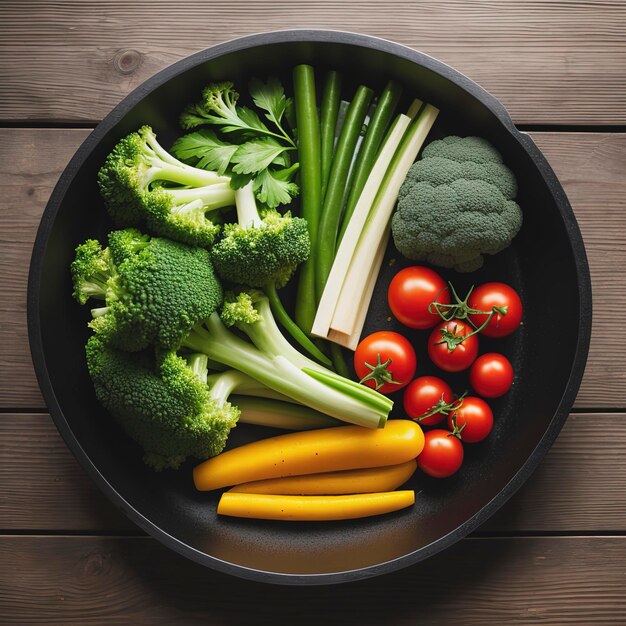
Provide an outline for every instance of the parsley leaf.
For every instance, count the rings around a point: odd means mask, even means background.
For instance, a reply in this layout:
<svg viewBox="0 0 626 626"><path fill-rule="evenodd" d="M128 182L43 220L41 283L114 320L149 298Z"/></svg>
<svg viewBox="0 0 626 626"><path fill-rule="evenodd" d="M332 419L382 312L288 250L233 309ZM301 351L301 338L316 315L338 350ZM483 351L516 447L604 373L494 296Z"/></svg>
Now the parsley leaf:
<svg viewBox="0 0 626 626"><path fill-rule="evenodd" d="M298 185L290 180L298 169L299 164L297 163L289 168L276 171L272 171L268 169L264 170L257 175L254 180L253 186L257 199L271 208L275 208L281 204L289 204L292 198L298 195L299 191Z"/></svg>
<svg viewBox="0 0 626 626"><path fill-rule="evenodd" d="M225 173L231 161L233 156L240 146L221 141L212 130L204 129L186 135L176 140L171 149L172 154L184 162L196 161L195 166L204 169L217 171L221 175Z"/></svg>
<svg viewBox="0 0 626 626"><path fill-rule="evenodd" d="M257 173L266 169L290 148L282 145L272 139L260 138L241 144L238 148L230 160L235 164L233 168L233 172L244 174Z"/></svg>

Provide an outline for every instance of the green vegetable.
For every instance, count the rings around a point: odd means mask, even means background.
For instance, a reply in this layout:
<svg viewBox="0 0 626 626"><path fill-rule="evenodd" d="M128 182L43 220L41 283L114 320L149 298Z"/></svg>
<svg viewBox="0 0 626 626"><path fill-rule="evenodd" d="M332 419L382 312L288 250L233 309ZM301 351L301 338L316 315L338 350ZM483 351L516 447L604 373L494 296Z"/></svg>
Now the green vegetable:
<svg viewBox="0 0 626 626"><path fill-rule="evenodd" d="M207 218L206 214L234 204L234 193L229 184L230 179L213 171L207 171L187 165L170 155L158 142L155 134L149 126L144 126L120 141L108 156L98 175L100 190L108 210L114 222L120 227L146 225L151 232L193 245L211 246L220 226Z"/></svg>
<svg viewBox="0 0 626 626"><path fill-rule="evenodd" d="M275 316L292 337L315 358L330 366L330 362L292 320L281 303L277 293L289 280L299 264L307 260L310 249L309 235L306 220L293 216L288 211L284 216L273 210L268 210L260 217L252 190L252 182L236 192L238 224L225 224L222 239L211 249L211 257L217 272L224 279L236 284L262 288L268 296Z"/></svg>
<svg viewBox="0 0 626 626"><path fill-rule="evenodd" d="M308 65L298 65L293 70L294 100L298 139L298 150L301 174L301 193L300 204L301 216L307 221L311 246L310 258L301 267L296 300L295 317L299 326L304 332L309 333L314 319L317 302L315 296L316 251L322 198L321 193L321 176L320 131L316 97L314 69Z"/></svg>
<svg viewBox="0 0 626 626"><path fill-rule="evenodd" d="M215 127L227 136L227 140L220 139L211 129L202 129L179 138L172 147L172 151L176 156L201 168L215 169L219 173L223 174L228 170L231 175L231 186L237 188L245 186L250 180L255 179L254 190L259 200L271 208L288 203L298 194L298 186L291 181L298 168L297 164L292 164L288 153L296 150L295 142L282 124L289 101L286 97L281 83L275 78L269 78L266 83L254 78L249 85L249 92L256 106L265 112L265 116L275 130L270 130L253 109L237 105L239 96L231 82L212 83L205 88L200 102L187 107L180 118L181 126L187 130L206 125Z"/></svg>
<svg viewBox="0 0 626 626"><path fill-rule="evenodd" d="M335 254L339 225L348 175L355 149L373 93L368 87L360 86L351 102L341 134L339 138L331 169L329 182L327 186L320 220L317 244L317 251L315 283L317 299L321 298L326 281L331 269Z"/></svg>
<svg viewBox="0 0 626 626"><path fill-rule="evenodd" d="M474 271L483 265L483 254L495 254L508 246L521 227L523 214L514 199L517 191L515 176L504 164L499 153L492 144L482 138L450 136L430 143L424 150L421 159L412 166L400 191L397 210L392 219L392 231L396 247L404 256L464 272Z"/></svg>
<svg viewBox="0 0 626 626"><path fill-rule="evenodd" d="M341 420L372 428L383 426L393 404L389 399L366 387L337 375L299 353L281 334L273 317L268 299L261 291L241 292L238 296L229 295L220 315L214 313L201 324L196 326L190 335L183 341L182 346L196 352L206 354L208 358L238 370L255 379L262 384L304 405ZM234 326L248 337L249 342L229 330L228 326Z"/></svg>
<svg viewBox="0 0 626 626"><path fill-rule="evenodd" d="M341 77L339 73L335 71L329 71L326 75L321 102L321 182L322 186L321 193L323 198L327 186L334 153L335 135L341 95Z"/></svg>
<svg viewBox="0 0 626 626"><path fill-rule="evenodd" d="M353 168L354 174L350 187L339 236L340 242L346 230L359 198L376 160L388 128L402 92L402 87L393 81L389 81L378 100L371 120L368 126L364 140Z"/></svg>
<svg viewBox="0 0 626 626"><path fill-rule="evenodd" d="M86 346L87 363L98 399L130 436L142 446L145 452L144 461L155 469L176 468L190 456L202 460L220 453L223 449L230 431L238 421L268 426L301 430L333 425L335 421L305 407L270 399L248 398L231 396L233 391L250 391L256 383L240 372L232 370L207 376L207 359L205 355L192 354L182 357L171 351L157 354L150 350L130 353L108 347L96 336L92 336Z"/></svg>
<svg viewBox="0 0 626 626"><path fill-rule="evenodd" d="M83 305L91 298L103 301L105 306L91 310L93 317L89 325L103 341L124 350L137 351L153 343L167 349L175 345L191 330L194 324L214 312L222 302L221 287L215 277L208 252L201 248L194 248L163 238L150 238L134 228L111 232L108 237L109 246L105 250L97 240L89 240L77 247L75 258L71 266L75 298Z"/></svg>

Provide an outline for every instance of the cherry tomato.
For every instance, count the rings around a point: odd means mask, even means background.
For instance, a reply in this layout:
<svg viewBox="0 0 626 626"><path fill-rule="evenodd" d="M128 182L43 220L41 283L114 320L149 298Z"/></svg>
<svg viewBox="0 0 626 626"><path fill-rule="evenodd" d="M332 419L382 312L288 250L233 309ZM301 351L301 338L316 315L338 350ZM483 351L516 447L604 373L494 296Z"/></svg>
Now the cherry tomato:
<svg viewBox="0 0 626 626"><path fill-rule="evenodd" d="M379 331L368 336L359 343L354 356L354 368L362 383L374 388L384 394L395 392L406 386L414 376L417 364L415 351L409 341L401 334L389 331Z"/></svg>
<svg viewBox="0 0 626 626"><path fill-rule="evenodd" d="M444 419L445 414L439 412L427 417L422 417L440 406L450 405L453 401L453 394L449 385L441 379L433 376L422 376L412 381L407 387L403 396L403 404L405 413L411 418L416 420L422 425L433 425L438 423Z"/></svg>
<svg viewBox="0 0 626 626"><path fill-rule="evenodd" d="M446 478L456 473L461 466L463 461L464 453L463 446L460 440L449 431L441 429L434 429L425 433L425 443L422 451L417 458L417 464L420 469L430 476L437 478Z"/></svg>
<svg viewBox="0 0 626 626"><path fill-rule="evenodd" d="M442 304L450 304L450 295L446 283L436 272L428 268L420 266L413 266L402 269L393 277L388 289L388 302L393 315L403 324L411 328L424 329L433 327L441 318L436 312L432 313L428 310L430 304L436 301Z"/></svg>
<svg viewBox="0 0 626 626"><path fill-rule="evenodd" d="M491 282L478 286L471 294L468 300L469 307L476 310L490 312L494 306L501 307L507 307L506 315L496 312L481 333L488 337L499 338L509 335L520 325L523 309L520 297L513 288L503 283ZM487 319L488 314L470 314L469 318L476 327L480 327Z"/></svg>
<svg viewBox="0 0 626 626"><path fill-rule="evenodd" d="M448 425L453 430L455 421L456 427L460 434L462 440L467 443L473 443L481 441L488 436L493 427L493 414L490 407L485 401L477 397L469 396L464 398L461 406L455 411L448 416Z"/></svg>
<svg viewBox="0 0 626 626"><path fill-rule="evenodd" d="M428 342L428 354L433 363L445 371L452 372L462 371L472 364L478 353L478 337L475 333L455 345L453 345L463 337L471 334L474 330L468 323L454 319L447 322L443 322L437 325L430 335ZM448 337L447 341L443 338Z"/></svg>
<svg viewBox="0 0 626 626"><path fill-rule="evenodd" d="M488 398L493 398L501 396L508 392L512 385L514 376L514 372L510 361L503 355L496 353L487 353L478 357L474 362L471 367L469 375L471 385L476 392L482 396Z"/></svg>

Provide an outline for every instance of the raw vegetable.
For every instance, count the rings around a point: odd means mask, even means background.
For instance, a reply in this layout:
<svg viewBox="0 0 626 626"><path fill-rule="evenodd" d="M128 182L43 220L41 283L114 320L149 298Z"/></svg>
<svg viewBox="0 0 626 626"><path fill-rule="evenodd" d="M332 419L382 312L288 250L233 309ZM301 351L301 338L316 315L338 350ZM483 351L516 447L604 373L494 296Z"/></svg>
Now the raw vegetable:
<svg viewBox="0 0 626 626"><path fill-rule="evenodd" d="M413 474L417 466L415 460L412 459L404 463L382 467L330 472L261 480L237 485L231 488L228 492L288 495L331 495L391 491L403 485Z"/></svg>
<svg viewBox="0 0 626 626"><path fill-rule="evenodd" d="M474 390L483 397L490 398L500 397L509 391L512 385L514 377L514 372L511 363L506 357L501 354L495 353L487 353L480 356L475 360L470 369L470 383Z"/></svg>
<svg viewBox="0 0 626 626"><path fill-rule="evenodd" d="M449 372L457 372L468 368L474 361L478 354L478 337L475 331L468 323L456 319L449 321L445 321L437 325L433 330L428 339L428 355L432 362L440 368Z"/></svg>
<svg viewBox="0 0 626 626"><path fill-rule="evenodd" d="M331 327L345 334L352 334L358 309L363 306L368 307L370 302L363 302L363 293L372 268L373 258L372 251L377 249L381 241L387 234L391 215L397 199L399 190L409 170L438 115L438 109L427 104L412 122L403 137L400 145L395 153L378 190L364 229L359 238L357 247L351 259L347 273L344 277L340 295L338 299ZM416 109L421 102L415 101L413 109Z"/></svg>
<svg viewBox="0 0 626 626"><path fill-rule="evenodd" d="M231 428L239 421L280 428L316 428L332 425L335 421L305 407L272 399L246 398L231 395L233 391L260 396L270 395L270 391L240 372L233 370L207 375L207 357L201 354L192 354L181 357L172 352L159 352L155 355L153 350L130 353L108 347L96 336L89 338L86 348L87 363L98 400L113 416L127 433L144 448L144 461L155 469L176 468L188 457L203 459L219 453L223 448Z"/></svg>
<svg viewBox="0 0 626 626"><path fill-rule="evenodd" d="M472 396L468 396L463 399L462 405L448 416L448 426L456 433L461 440L467 443L475 443L481 441L487 437L493 428L493 414L488 404L480 398Z"/></svg>
<svg viewBox="0 0 626 626"><path fill-rule="evenodd" d="M256 106L263 111L273 130L264 123L253 109L237 105L239 96L231 82L210 83L202 92L202 101L187 107L180 117L181 126L187 130L203 126L217 127L228 140L221 140L211 129L204 129L184 136L177 140L172 147L173 153L180 158L193 161L199 167L214 169L221 173L229 172L231 176L231 187L238 188L253 180L253 188L258 200L270 208L275 208L281 204L288 204L299 191L297 185L291 181L297 169L297 163L293 165L289 155L296 150L295 142L282 123L288 103L281 82L271 76L266 83L254 78L249 84L249 92Z"/></svg>
<svg viewBox="0 0 626 626"><path fill-rule="evenodd" d="M359 344L354 355L354 366L356 374L359 378L361 383L373 388L383 394L388 394L399 390L406 386L414 376L417 364L415 352L409 341L401 334L389 331L378 331L364 338Z"/></svg>
<svg viewBox="0 0 626 626"><path fill-rule="evenodd" d="M273 495L227 492L222 494L217 509L218 514L238 517L277 520L304 521L319 521L352 519L384 514L414 505L415 499L414 490L375 493L344 495L316 496Z"/></svg>
<svg viewBox="0 0 626 626"><path fill-rule="evenodd" d="M457 436L446 430L440 429L434 429L425 433L425 438L424 449L417 459L418 466L423 472L432 477L437 478L446 478L451 476L459 470L462 464L464 456L463 445Z"/></svg>
<svg viewBox="0 0 626 626"><path fill-rule="evenodd" d="M98 241L91 239L77 247L75 258L71 265L75 299L83 305L90 299L102 301L103 306L92 309L92 319L88 324L103 341L124 350L137 351L154 344L166 349L173 347L187 335L195 323L213 313L222 303L222 290L214 275L208 252L200 248L195 248L163 238L149 237L134 228L110 232L108 238L109 246L103 249Z"/></svg>
<svg viewBox="0 0 626 626"><path fill-rule="evenodd" d="M444 305L450 302L450 295L446 284L436 272L429 268L418 266L412 266L400 270L393 278L388 288L388 303L392 313L402 324L411 328L424 329L431 328L440 320L440 316L432 310L431 303L436 302Z"/></svg>
<svg viewBox="0 0 626 626"><path fill-rule="evenodd" d="M331 326L337 303L348 270L358 244L359 238L369 215L378 190L382 183L389 166L407 128L411 120L408 116L400 115L396 120L381 150L360 197L349 225L337 251L315 318L312 333L317 336L330 338ZM380 245L374 256L374 261L378 261L372 269L368 281L368 286L372 289L366 289L370 297L373 290L376 276L385 250ZM358 310L360 314L367 311L369 301L369 297ZM359 324L355 320L355 328Z"/></svg>
<svg viewBox="0 0 626 626"><path fill-rule="evenodd" d="M373 115L367 126L367 131L353 168L354 175L351 182L344 212L342 216L342 223L339 236L339 242L343 238L360 196L376 160L402 92L401 86L393 81L389 81L376 103Z"/></svg>
<svg viewBox="0 0 626 626"><path fill-rule="evenodd" d="M392 219L392 232L396 247L404 256L464 272L474 271L483 265L483 254L493 255L508 247L522 225L522 211L514 200L517 190L515 175L503 164L501 156L492 144L481 138L449 136L432 142L424 150L421 159L412 166L400 191L397 210Z"/></svg>
<svg viewBox="0 0 626 626"><path fill-rule="evenodd" d="M99 187L109 213L118 227L146 226L151 232L193 245L210 246L219 232L219 224L207 217L206 213L215 214L217 209L233 205L235 198L229 177L220 175L215 171L209 171L189 166L170 155L158 142L155 134L149 126L143 126L120 141L108 156L98 175Z"/></svg>
<svg viewBox="0 0 626 626"><path fill-rule="evenodd" d="M335 133L341 97L341 77L339 73L335 71L329 71L325 78L321 101L321 197L323 198L327 186L334 153L335 139Z"/></svg>
<svg viewBox="0 0 626 626"><path fill-rule="evenodd" d="M195 467L193 475L195 485L198 490L211 490L252 481L298 475L376 467L404 463L418 456L422 450L424 438L421 428L413 422L406 420L390 420L384 429L367 429L356 426L348 426L288 434L253 442L225 452Z"/></svg>
<svg viewBox="0 0 626 626"><path fill-rule="evenodd" d="M299 326L305 333L309 333L313 324L317 300L315 293L315 279L317 263L317 242L322 203L321 154L319 121L317 107L314 71L310 65L299 65L293 70L294 99L298 137L298 149L301 171L301 199L300 204L301 216L307 221L311 245L311 253L308 260L301 268L296 299L295 318Z"/></svg>
<svg viewBox="0 0 626 626"><path fill-rule="evenodd" d="M330 361L292 320L280 301L277 291L287 283L298 265L308 259L310 248L309 235L306 220L293 216L288 212L283 215L274 210L267 210L262 217L258 211L251 182L236 191L238 224L225 224L222 238L211 248L211 258L217 272L223 279L236 284L262 288L269 299L273 314L286 331L310 354L324 364L331 365Z"/></svg>
<svg viewBox="0 0 626 626"><path fill-rule="evenodd" d="M316 274L315 279L317 300L321 298L335 256L339 226L349 170L355 149L369 105L373 95L372 90L364 86L360 86L357 90L348 110L343 128L337 144L326 189L320 218L317 245Z"/></svg>
<svg viewBox="0 0 626 626"><path fill-rule="evenodd" d="M408 417L415 420L422 425L427 426L434 425L442 421L452 408L454 404L454 397L451 387L443 380L433 376L422 376L414 380L406 387L403 397L403 404L404 410Z"/></svg>
<svg viewBox="0 0 626 626"><path fill-rule="evenodd" d="M500 338L508 335L515 331L521 322L523 309L520 297L512 287L503 283L496 282L484 283L472 291L467 299L470 310L486 312L484 313L469 313L469 319L477 327L482 326L487 319L489 313L497 307L494 314L487 324L480 332L486 336L493 338Z"/></svg>
<svg viewBox="0 0 626 626"><path fill-rule="evenodd" d="M260 290L228 295L220 316L216 312L194 328L191 334L183 341L182 346L192 351L206 354L210 359L243 372L268 387L298 402L332 417L371 428L383 427L393 403L379 393L340 376L302 355L282 335L273 317L267 297ZM251 341L247 341L238 334L228 329L233 326Z"/></svg>

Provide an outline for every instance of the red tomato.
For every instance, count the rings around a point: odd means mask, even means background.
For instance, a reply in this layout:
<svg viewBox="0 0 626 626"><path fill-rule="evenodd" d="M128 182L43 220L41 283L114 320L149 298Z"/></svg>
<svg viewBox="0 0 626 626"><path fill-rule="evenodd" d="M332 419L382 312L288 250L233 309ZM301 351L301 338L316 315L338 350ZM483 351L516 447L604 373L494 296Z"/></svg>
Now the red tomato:
<svg viewBox="0 0 626 626"><path fill-rule="evenodd" d="M401 334L389 331L379 331L368 336L359 343L354 356L354 368L362 383L374 388L384 394L395 392L406 386L414 376L417 364L415 351L409 341Z"/></svg>
<svg viewBox="0 0 626 626"><path fill-rule="evenodd" d="M430 476L437 478L446 478L456 473L462 464L464 453L463 446L460 440L449 431L441 429L434 429L425 433L425 443L422 451L417 458L417 465L424 472Z"/></svg>
<svg viewBox="0 0 626 626"><path fill-rule="evenodd" d="M485 401L477 397L469 396L464 398L461 406L455 411L448 416L448 424L451 429L454 429L453 419L456 423L457 431L460 431L460 436L463 441L467 443L473 443L481 441L490 433L493 427L493 414L489 406Z"/></svg>
<svg viewBox="0 0 626 626"><path fill-rule="evenodd" d="M471 367L469 375L471 385L476 392L482 396L488 398L493 398L501 396L508 392L512 385L514 376L514 372L510 361L503 355L496 353L487 353L478 357L474 362Z"/></svg>
<svg viewBox="0 0 626 626"><path fill-rule="evenodd" d="M494 306L501 307L507 307L506 315L496 312L481 333L488 337L499 338L509 335L520 325L523 309L521 299L514 289L504 283L490 282L479 286L471 293L468 302L469 307L476 310L490 312ZM480 327L488 318L488 314L470 314L469 318L476 327Z"/></svg>
<svg viewBox="0 0 626 626"><path fill-rule="evenodd" d="M403 404L405 413L411 418L416 420L422 425L433 425L438 423L444 419L445 414L439 412L427 417L421 417L443 405L450 405L453 401L453 394L449 385L441 379L433 376L422 376L412 381L405 390L403 397Z"/></svg>
<svg viewBox="0 0 626 626"><path fill-rule="evenodd" d="M471 334L474 330L468 323L454 319L447 322L443 322L437 325L430 335L428 342L428 354L433 363L445 371L452 372L462 371L470 366L478 354L478 337L475 333L455 345L451 345L446 341L441 342L445 335L449 338L449 343L453 344L463 337Z"/></svg>
<svg viewBox="0 0 626 626"><path fill-rule="evenodd" d="M393 277L388 289L388 302L393 315L403 324L411 328L424 329L433 327L441 317L436 312L432 313L428 310L430 304L436 301L442 304L450 304L450 295L446 283L436 272L428 268L419 266L413 266L402 269Z"/></svg>

